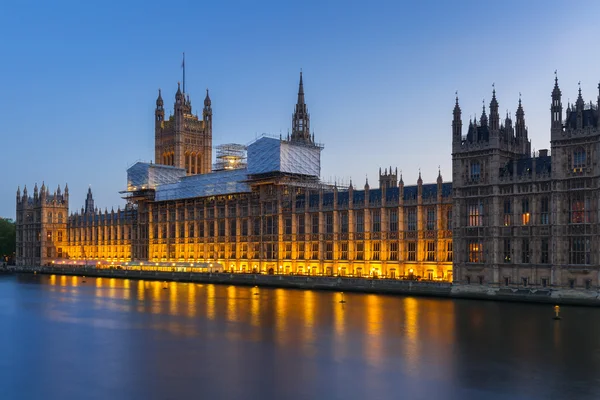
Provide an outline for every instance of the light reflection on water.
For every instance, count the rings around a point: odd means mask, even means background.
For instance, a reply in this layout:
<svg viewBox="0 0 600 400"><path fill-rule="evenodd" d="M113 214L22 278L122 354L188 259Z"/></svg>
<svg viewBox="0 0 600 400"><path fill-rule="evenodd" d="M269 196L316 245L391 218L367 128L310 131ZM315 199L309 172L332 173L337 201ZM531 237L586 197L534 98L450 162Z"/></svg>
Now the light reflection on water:
<svg viewBox="0 0 600 400"><path fill-rule="evenodd" d="M345 293L343 305L339 293L202 284L93 278L84 283L82 277L25 276L0 279L0 334L5 340L0 342L0 384L10 389L27 391L25 398L66 398L62 388L67 387L80 398L114 398L115 389L124 398L174 398L215 396L222 398L397 398L400 388L406 398L600 398L600 309L563 307L563 321L553 322L551 306L386 296ZM34 387L21 381L30 373L51 377Z"/></svg>

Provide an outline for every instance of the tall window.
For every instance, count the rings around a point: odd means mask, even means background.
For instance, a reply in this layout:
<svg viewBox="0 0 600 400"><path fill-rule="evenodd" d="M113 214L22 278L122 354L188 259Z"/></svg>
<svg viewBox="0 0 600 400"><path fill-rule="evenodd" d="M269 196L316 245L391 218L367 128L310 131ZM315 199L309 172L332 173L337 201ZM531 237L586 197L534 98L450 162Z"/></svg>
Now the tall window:
<svg viewBox="0 0 600 400"><path fill-rule="evenodd" d="M291 259L292 257L292 244L290 243L286 243L285 246L285 259Z"/></svg>
<svg viewBox="0 0 600 400"><path fill-rule="evenodd" d="M540 224L544 225L548 225L549 223L549 198L544 196L541 200Z"/></svg>
<svg viewBox="0 0 600 400"><path fill-rule="evenodd" d="M362 242L357 242L355 245L356 250L356 254L355 259L358 260L363 260L364 258L364 243Z"/></svg>
<svg viewBox="0 0 600 400"><path fill-rule="evenodd" d="M589 205L589 198L585 197L582 193L573 193L571 199L571 216L570 220L572 224L581 224L590 222L589 213L590 208Z"/></svg>
<svg viewBox="0 0 600 400"><path fill-rule="evenodd" d="M292 233L292 220L290 217L286 217L284 220L284 231L286 235L291 235Z"/></svg>
<svg viewBox="0 0 600 400"><path fill-rule="evenodd" d="M453 243L454 242L451 241L447 242L447 260L448 262L452 262L453 260Z"/></svg>
<svg viewBox="0 0 600 400"><path fill-rule="evenodd" d="M380 260L380 255L381 243L379 242L373 242L372 245L372 260Z"/></svg>
<svg viewBox="0 0 600 400"><path fill-rule="evenodd" d="M343 233L347 233L349 232L348 221L348 212L342 212L340 215L340 232Z"/></svg>
<svg viewBox="0 0 600 400"><path fill-rule="evenodd" d="M399 246L398 242L394 242L396 241L392 242L389 242L389 254L388 259L393 261L397 261L398 259L398 250Z"/></svg>
<svg viewBox="0 0 600 400"><path fill-rule="evenodd" d="M318 260L319 258L319 243L317 242L313 242L312 245L312 253L311 258L314 260Z"/></svg>
<svg viewBox="0 0 600 400"><path fill-rule="evenodd" d="M522 200L522 211L521 213L522 225L529 225L530 221L530 215L529 200L530 199L526 198Z"/></svg>
<svg viewBox="0 0 600 400"><path fill-rule="evenodd" d="M341 242L340 245L341 251L341 255L340 259L343 260L348 260L348 242Z"/></svg>
<svg viewBox="0 0 600 400"><path fill-rule="evenodd" d="M355 232L360 233L364 232L364 215L362 210L360 210L355 212Z"/></svg>
<svg viewBox="0 0 600 400"><path fill-rule="evenodd" d="M436 257L435 256L435 242L433 241L428 241L426 244L426 260L429 261L435 261Z"/></svg>
<svg viewBox="0 0 600 400"><path fill-rule="evenodd" d="M512 208L511 206L512 204L510 199L506 199L504 202L504 225L506 226L510 226L512 221Z"/></svg>
<svg viewBox="0 0 600 400"><path fill-rule="evenodd" d="M436 227L435 208L431 207L427 208L427 215L426 226L427 230L431 231L436 229Z"/></svg>
<svg viewBox="0 0 600 400"><path fill-rule="evenodd" d="M301 235L305 234L305 216L304 214L300 214L298 215L297 216L297 224L298 234L302 234Z"/></svg>
<svg viewBox="0 0 600 400"><path fill-rule="evenodd" d="M372 218L371 225L371 231L374 232L380 232L381 230L381 217L380 210L378 209L375 209L371 210L371 220Z"/></svg>
<svg viewBox="0 0 600 400"><path fill-rule="evenodd" d="M329 212L325 214L326 226L326 233L333 233L333 213L331 212Z"/></svg>
<svg viewBox="0 0 600 400"><path fill-rule="evenodd" d="M414 208L410 208L407 212L407 230L410 231L415 231L417 227L417 220L416 209Z"/></svg>
<svg viewBox="0 0 600 400"><path fill-rule="evenodd" d="M590 239L587 237L574 237L570 239L570 264L590 264Z"/></svg>
<svg viewBox="0 0 600 400"><path fill-rule="evenodd" d="M549 239L547 238L542 238L541 243L541 250L540 261L543 265L549 263Z"/></svg>
<svg viewBox="0 0 600 400"><path fill-rule="evenodd" d="M407 250L408 256L408 261L416 261L416 245L417 243L413 241L407 243L408 251Z"/></svg>
<svg viewBox="0 0 600 400"><path fill-rule="evenodd" d="M389 228L389 232L397 232L398 230L398 212L397 208L393 208L388 210Z"/></svg>
<svg viewBox="0 0 600 400"><path fill-rule="evenodd" d="M521 261L523 263L529 263L530 261L530 244L529 239L525 238L526 239L522 239L522 246L521 250L522 254Z"/></svg>
<svg viewBox="0 0 600 400"><path fill-rule="evenodd" d="M449 208L446 213L446 229L448 230L452 230L452 210L453 209Z"/></svg>
<svg viewBox="0 0 600 400"><path fill-rule="evenodd" d="M313 213L311 218L312 222L312 233L314 234L318 234L319 232L319 214L317 213L314 214Z"/></svg>
<svg viewBox="0 0 600 400"><path fill-rule="evenodd" d="M467 205L467 216L468 218L467 225L471 227L482 226L483 224L483 203L482 199L477 201L471 202Z"/></svg>
<svg viewBox="0 0 600 400"><path fill-rule="evenodd" d="M298 259L303 260L305 259L305 243L301 242L299 243L298 244Z"/></svg>
<svg viewBox="0 0 600 400"><path fill-rule="evenodd" d="M483 242L478 239L471 239L467 242L468 246L469 262L474 263L484 263L483 254Z"/></svg>
<svg viewBox="0 0 600 400"><path fill-rule="evenodd" d="M325 245L325 259L328 260L333 260L333 242L326 242Z"/></svg>
<svg viewBox="0 0 600 400"><path fill-rule="evenodd" d="M481 164L477 161L471 163L470 168L470 175L471 181L476 182L480 181L481 173Z"/></svg>
<svg viewBox="0 0 600 400"><path fill-rule="evenodd" d="M573 154L573 164L574 172L577 172L586 165L586 153L584 149L580 147L575 150Z"/></svg>
<svg viewBox="0 0 600 400"><path fill-rule="evenodd" d="M504 263L510 263L511 261L511 239L504 239Z"/></svg>

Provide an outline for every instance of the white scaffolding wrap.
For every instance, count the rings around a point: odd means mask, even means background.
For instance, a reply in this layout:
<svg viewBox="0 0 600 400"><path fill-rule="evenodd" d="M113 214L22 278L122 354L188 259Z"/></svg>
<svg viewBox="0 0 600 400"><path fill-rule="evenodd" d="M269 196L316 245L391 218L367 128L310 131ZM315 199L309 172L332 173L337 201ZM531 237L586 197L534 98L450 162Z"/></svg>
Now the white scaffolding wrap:
<svg viewBox="0 0 600 400"><path fill-rule="evenodd" d="M321 147L314 145L265 137L263 137L248 146L248 174L252 175L276 172L290 173L316 177L320 177L320 157Z"/></svg>
<svg viewBox="0 0 600 400"><path fill-rule="evenodd" d="M185 177L186 173L185 169L170 166L146 163L142 162L138 162L127 170L127 191L133 191L145 189L154 189L158 186L164 184L177 182L180 178Z"/></svg>
<svg viewBox="0 0 600 400"><path fill-rule="evenodd" d="M175 183L161 185L156 187L155 196L155 200L159 201L200 197L237 193L250 192L250 187L245 181L247 178L247 169L237 169L235 170L225 170L206 174L186 176Z"/></svg>

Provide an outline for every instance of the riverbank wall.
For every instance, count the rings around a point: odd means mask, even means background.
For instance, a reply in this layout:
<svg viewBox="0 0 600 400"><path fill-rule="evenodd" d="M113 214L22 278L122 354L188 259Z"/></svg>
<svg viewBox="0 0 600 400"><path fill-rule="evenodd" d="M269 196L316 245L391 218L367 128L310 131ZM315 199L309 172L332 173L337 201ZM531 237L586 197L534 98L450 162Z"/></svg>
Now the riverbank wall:
<svg viewBox="0 0 600 400"><path fill-rule="evenodd" d="M46 267L19 267L10 271L14 273L29 273L129 279L202 283L299 289L306 290L325 290L343 292L377 293L381 294L438 297L462 299L503 301L567 305L600 306L600 292L596 290L574 290L547 288L540 289L519 287L493 287L482 285L459 285L446 282L414 281L390 279L381 279L292 275L276 275L229 273L200 273L145 271L132 271L112 269Z"/></svg>

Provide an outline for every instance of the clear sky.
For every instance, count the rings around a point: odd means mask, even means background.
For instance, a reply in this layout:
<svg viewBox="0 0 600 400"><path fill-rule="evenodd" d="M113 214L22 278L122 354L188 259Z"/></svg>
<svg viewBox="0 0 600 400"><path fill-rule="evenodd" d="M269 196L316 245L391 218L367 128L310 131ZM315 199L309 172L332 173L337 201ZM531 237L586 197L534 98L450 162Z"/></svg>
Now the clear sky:
<svg viewBox="0 0 600 400"><path fill-rule="evenodd" d="M502 116L508 111L514 116L520 92L534 149L549 148L550 97L556 68L565 104L576 99L579 80L585 101L597 101L599 74L598 29L599 1L392 1L165 1L24 1L0 2L0 137L1 155L0 216L14 217L16 186L26 184L31 195L35 182L55 188L69 182L71 212L82 207L89 184L101 209L124 204L117 192L126 186L126 168L136 161L154 159L153 114L158 88L162 88L166 110L171 110L181 71L181 53L186 52L186 85L194 110L200 111L206 88L210 88L213 110L213 145L231 142L247 144L263 133L287 135L297 94L298 74L303 68L306 99L316 140L326 145L322 155L322 179L349 181L362 188L367 175L372 187L376 186L378 169L390 166L402 170L406 185L416 183L420 167L424 182L434 182L440 165L444 181L451 181L451 120L456 90L460 99L465 130L470 116L481 114L483 99L488 107L494 82Z"/></svg>

